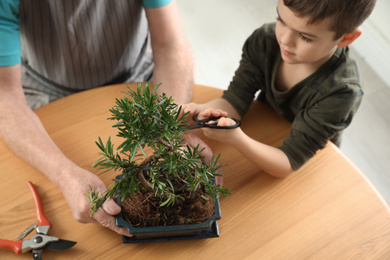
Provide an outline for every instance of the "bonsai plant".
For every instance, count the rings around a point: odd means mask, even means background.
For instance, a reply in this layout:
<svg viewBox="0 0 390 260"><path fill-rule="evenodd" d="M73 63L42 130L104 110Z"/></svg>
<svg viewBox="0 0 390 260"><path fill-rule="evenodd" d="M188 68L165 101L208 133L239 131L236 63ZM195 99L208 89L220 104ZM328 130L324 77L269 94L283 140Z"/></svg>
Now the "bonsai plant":
<svg viewBox="0 0 390 260"><path fill-rule="evenodd" d="M201 154L203 150L199 146L191 147L185 143L184 137L188 129L187 113L181 116L181 107L175 104L172 98L164 94L160 95L155 92L159 86L152 88L149 82L144 85L138 84L136 90L129 88L122 99L116 99L116 105L110 109L111 116L108 120L118 121L112 126L118 130L117 136L123 139L122 143L115 149L110 137L104 144L100 137L96 143L101 152L101 157L92 166L104 169L103 173L112 170L119 171L123 173L115 179L113 184L103 195L92 190L86 195L92 205L92 214L97 211L108 198L115 198L123 207L116 225L124 226L134 235L139 238L200 235L199 225L209 219L211 223L205 223L208 229L220 216L218 199L220 195L226 196L230 193L228 189L215 183L217 172L222 166L218 162L220 155L207 160ZM145 234L145 230L138 233L137 229L144 227L148 230L152 226L157 226L158 231L152 231L152 235ZM182 225L194 225L189 233L184 231ZM177 228L167 233L162 233L169 225Z"/></svg>

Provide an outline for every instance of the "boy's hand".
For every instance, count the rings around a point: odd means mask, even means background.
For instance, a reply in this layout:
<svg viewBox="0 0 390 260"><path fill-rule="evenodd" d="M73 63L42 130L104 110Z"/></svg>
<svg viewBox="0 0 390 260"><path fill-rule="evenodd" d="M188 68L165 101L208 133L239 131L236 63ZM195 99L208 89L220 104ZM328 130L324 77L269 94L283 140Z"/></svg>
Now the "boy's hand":
<svg viewBox="0 0 390 260"><path fill-rule="evenodd" d="M213 117L225 117L229 114L227 112L220 109L209 108L199 113L198 118L199 119L203 119ZM234 121L232 120L233 121L233 125L234 125Z"/></svg>
<svg viewBox="0 0 390 260"><path fill-rule="evenodd" d="M200 110L200 106L198 104L194 103L190 103L182 105L182 109L180 115L181 116L188 112L189 112L189 118L192 118L193 115L199 113Z"/></svg>
<svg viewBox="0 0 390 260"><path fill-rule="evenodd" d="M233 129L219 129L205 128L201 128L206 137L213 139L220 142L234 146L234 144L238 142L237 140L242 132L240 127ZM237 123L230 118L227 118L227 112L217 109L210 108L206 110L201 112L200 111L198 118L203 119L211 117L221 117L216 124L219 126L229 126L234 125Z"/></svg>

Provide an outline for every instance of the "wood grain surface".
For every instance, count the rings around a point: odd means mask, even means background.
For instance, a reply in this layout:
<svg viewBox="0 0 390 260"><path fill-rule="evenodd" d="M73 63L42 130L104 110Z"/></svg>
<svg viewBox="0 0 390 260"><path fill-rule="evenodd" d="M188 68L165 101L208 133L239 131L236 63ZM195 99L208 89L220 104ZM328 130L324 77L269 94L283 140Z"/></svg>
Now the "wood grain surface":
<svg viewBox="0 0 390 260"><path fill-rule="evenodd" d="M47 217L53 225L50 235L78 242L73 248L61 252L43 251L43 259L387 259L390 255L390 208L365 176L337 147L330 143L296 173L284 179L273 178L263 172L234 149L206 138L198 132L216 153L222 153L221 162L229 165L224 168L224 183L234 194L230 197L221 199L222 220L218 221L221 237L201 240L134 244L122 244L122 237L111 231L93 224L80 224L74 218L60 191L41 174L18 158L0 140L0 238L14 240L28 226L36 221L36 211L33 197L27 183L32 180L41 195ZM80 166L98 175L98 170L90 167L97 160L99 151L94 143L100 135L104 141L110 136L115 140L115 130L110 126L114 123L106 120L110 115L108 109L113 106L116 97L122 97L126 85L115 85L82 92L56 101L36 110L49 134L66 156ZM267 106L255 101L249 112L242 121L242 130L255 139L274 146L280 145L289 132L290 124L279 117ZM222 90L204 86L194 85L194 101L201 103L221 95ZM31 254L17 255L11 251L0 250L0 259L32 259ZM100 176L108 187L116 173L106 173Z"/></svg>

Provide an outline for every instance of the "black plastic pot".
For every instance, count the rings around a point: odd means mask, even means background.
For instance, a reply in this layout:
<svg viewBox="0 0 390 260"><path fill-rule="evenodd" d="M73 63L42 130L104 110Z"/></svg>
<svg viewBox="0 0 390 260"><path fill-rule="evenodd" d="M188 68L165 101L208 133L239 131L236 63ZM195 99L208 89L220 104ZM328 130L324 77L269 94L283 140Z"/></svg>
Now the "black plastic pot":
<svg viewBox="0 0 390 260"><path fill-rule="evenodd" d="M217 222L221 217L221 213L220 206L218 198L215 202L215 210L214 214L202 223L198 224L179 225L171 226L145 227L133 227L130 223L123 219L121 212L116 217L116 225L120 227L126 228L134 237L129 237L123 236L123 242L126 243L152 242L161 241L172 241L177 240L196 239L216 237L219 237L219 231ZM119 198L115 201L120 205L120 200Z"/></svg>
<svg viewBox="0 0 390 260"><path fill-rule="evenodd" d="M180 240L197 239L219 237L219 232L217 220L221 219L221 213L219 199L215 199L214 214L207 219L203 223L197 224L178 225L170 226L142 227L134 227L122 217L122 210L116 217L116 225L127 229L133 236L131 237L123 236L123 243L157 242L158 241L171 241ZM118 196L115 200L118 205L121 206L121 201ZM123 179L123 174L117 176L116 179Z"/></svg>

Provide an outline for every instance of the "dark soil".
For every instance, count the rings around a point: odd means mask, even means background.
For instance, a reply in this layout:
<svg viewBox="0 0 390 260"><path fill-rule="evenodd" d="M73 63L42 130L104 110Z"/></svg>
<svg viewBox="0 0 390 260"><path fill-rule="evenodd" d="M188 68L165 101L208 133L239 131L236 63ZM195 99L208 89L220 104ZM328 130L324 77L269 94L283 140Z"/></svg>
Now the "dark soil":
<svg viewBox="0 0 390 260"><path fill-rule="evenodd" d="M184 200L177 199L174 205L170 206L158 207L163 202L155 197L153 193L138 193L131 196L122 202L122 212L123 218L134 226L141 227L178 225L202 223L214 213L214 200L209 196L205 194L203 190L198 189L194 198L192 192L184 190L181 195L186 199ZM208 200L203 199L201 195L208 197Z"/></svg>

